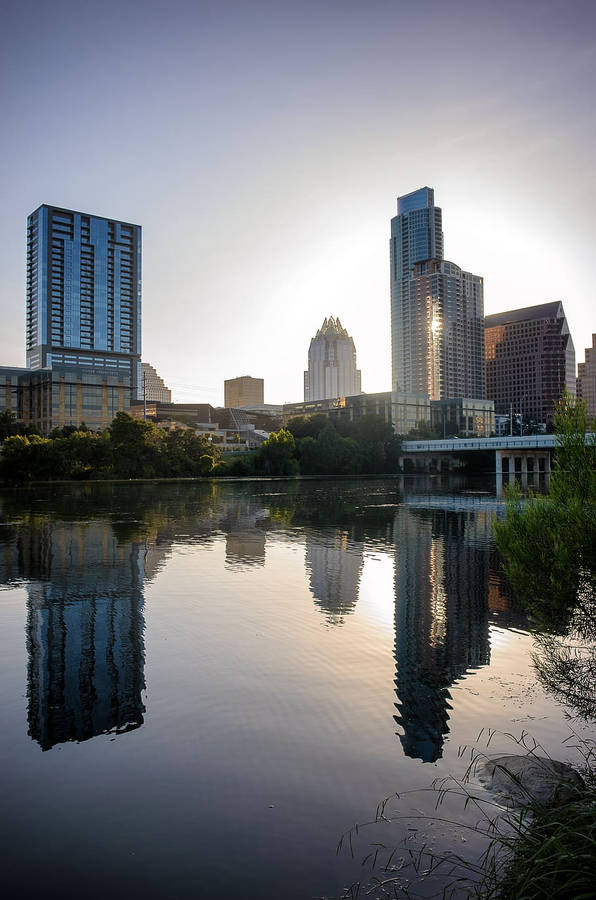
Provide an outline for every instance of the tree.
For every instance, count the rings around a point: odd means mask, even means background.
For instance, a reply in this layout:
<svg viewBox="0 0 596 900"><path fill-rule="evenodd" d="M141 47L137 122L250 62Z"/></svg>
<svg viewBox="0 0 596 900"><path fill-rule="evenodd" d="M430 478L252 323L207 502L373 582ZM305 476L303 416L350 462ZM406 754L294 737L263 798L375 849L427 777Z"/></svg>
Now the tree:
<svg viewBox="0 0 596 900"><path fill-rule="evenodd" d="M558 404L555 417L556 440L555 465L548 497L530 496L526 501L516 492L509 493L504 521L495 523L496 539L508 577L517 595L527 608L536 634L538 650L535 661L538 673L545 685L574 706L581 714L596 717L596 654L594 649L596 640L596 444L593 438L586 443L587 419L585 405L566 395Z"/></svg>
<svg viewBox="0 0 596 900"><path fill-rule="evenodd" d="M135 419L126 412L121 411L116 416L109 428L113 453L115 474L124 477L151 477L156 475L159 469L159 452L166 433L150 422Z"/></svg>
<svg viewBox="0 0 596 900"><path fill-rule="evenodd" d="M282 427L278 432L273 432L260 448L258 457L260 466L265 475L289 475L296 474L298 470L298 465L296 461L296 444L293 433Z"/></svg>
<svg viewBox="0 0 596 900"><path fill-rule="evenodd" d="M10 410L6 410L0 414L0 445L7 437L21 435L27 436L34 435L39 435L39 430L37 426L32 424L26 425L18 421L15 415Z"/></svg>
<svg viewBox="0 0 596 900"><path fill-rule="evenodd" d="M287 428L294 436L296 440L306 437L317 438L324 427L328 424L329 420L326 415L320 413L307 416L298 416L289 420Z"/></svg>
<svg viewBox="0 0 596 900"><path fill-rule="evenodd" d="M359 449L359 470L364 473L385 473L398 471L399 452L402 440L394 433L393 426L380 415L372 414L356 418L354 421L340 419L336 424L337 431L344 437L351 438L356 441Z"/></svg>
<svg viewBox="0 0 596 900"><path fill-rule="evenodd" d="M333 475L340 475L357 474L360 468L360 454L357 442L351 438L344 438L340 436L332 423L327 422L317 439L310 437L303 438L299 443L300 465L301 471L306 474Z"/></svg>
<svg viewBox="0 0 596 900"><path fill-rule="evenodd" d="M440 438L442 436L437 429L433 428L429 422L422 420L417 422L416 426L407 433L406 438L410 440L432 440Z"/></svg>
<svg viewBox="0 0 596 900"><path fill-rule="evenodd" d="M160 467L162 474L169 476L193 476L207 474L212 470L219 457L219 452L212 444L205 435L199 435L190 429L176 429L166 434L161 446Z"/></svg>
<svg viewBox="0 0 596 900"><path fill-rule="evenodd" d="M8 437L16 435L18 432L18 427L16 417L9 409L0 414L0 443Z"/></svg>
<svg viewBox="0 0 596 900"><path fill-rule="evenodd" d="M21 435L13 435L5 438L2 445L2 454L0 460L0 472L4 478L10 480L21 481L28 480L31 476L30 442L28 437Z"/></svg>

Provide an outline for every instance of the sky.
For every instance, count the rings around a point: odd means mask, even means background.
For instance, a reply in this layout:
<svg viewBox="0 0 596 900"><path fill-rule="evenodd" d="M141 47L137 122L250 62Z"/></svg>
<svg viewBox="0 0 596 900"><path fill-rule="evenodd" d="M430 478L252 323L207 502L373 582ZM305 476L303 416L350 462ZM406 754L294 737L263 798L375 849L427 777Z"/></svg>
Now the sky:
<svg viewBox="0 0 596 900"><path fill-rule="evenodd" d="M422 0L201 2L192 0L76 0L2 0L0 39L0 365L25 365L25 228L27 215L43 202L136 223L143 227L143 360L155 366L180 402L198 401L223 404L223 379L247 374L264 378L266 403L301 401L309 341L326 316L338 316L355 341L364 392L390 389L389 220L396 212L396 197L427 184L435 188L435 203L442 208L446 258L485 278L485 313L562 299L580 362L596 328L596 296L592 274L596 228L596 4L582 0L505 2Z"/></svg>

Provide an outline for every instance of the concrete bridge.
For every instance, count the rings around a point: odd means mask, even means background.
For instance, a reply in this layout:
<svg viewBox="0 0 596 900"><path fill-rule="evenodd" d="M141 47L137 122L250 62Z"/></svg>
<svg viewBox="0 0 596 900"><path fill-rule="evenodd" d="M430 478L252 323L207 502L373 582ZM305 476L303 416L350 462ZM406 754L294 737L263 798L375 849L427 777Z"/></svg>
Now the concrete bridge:
<svg viewBox="0 0 596 900"><path fill-rule="evenodd" d="M548 488L551 469L551 458L556 446L557 437L551 433L525 436L508 436L485 438L455 438L432 440L404 441L401 448L400 463L403 469L405 463L409 460L414 471L441 471L452 469L453 457L462 453L475 452L489 452L494 453L497 494L501 491L504 477L511 481L519 474L522 487L527 487L529 478L532 485L537 486L542 476ZM594 439L594 435L586 433L586 443Z"/></svg>
<svg viewBox="0 0 596 900"><path fill-rule="evenodd" d="M403 467L409 462L414 471L439 471L450 470L453 466L454 456L470 452L489 452L494 454L497 497L502 491L504 478L512 482L517 474L520 478L522 489L531 486L538 487L541 481L548 487L551 469L551 457L555 447L555 435L549 434L539 435L490 437L492 438L454 438L433 440L403 441L400 461Z"/></svg>

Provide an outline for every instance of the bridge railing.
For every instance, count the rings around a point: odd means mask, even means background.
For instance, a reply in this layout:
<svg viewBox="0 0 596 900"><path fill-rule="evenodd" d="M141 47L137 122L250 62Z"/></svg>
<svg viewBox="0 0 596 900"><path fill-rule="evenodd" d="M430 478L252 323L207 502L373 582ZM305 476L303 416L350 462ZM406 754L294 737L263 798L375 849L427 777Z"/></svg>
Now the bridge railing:
<svg viewBox="0 0 596 900"><path fill-rule="evenodd" d="M484 438L456 438L429 440L403 441L401 448L402 453L414 453L418 452L439 453L461 452L467 450L495 450L552 449L556 447L557 436L553 434L542 434L540 435L516 436L507 436ZM587 443L594 440L594 434L588 432L585 437Z"/></svg>
<svg viewBox="0 0 596 900"><path fill-rule="evenodd" d="M455 452L467 450L527 449L551 449L555 447L556 436L551 434L537 435L508 437L445 439L409 441L404 441L401 448L403 452Z"/></svg>

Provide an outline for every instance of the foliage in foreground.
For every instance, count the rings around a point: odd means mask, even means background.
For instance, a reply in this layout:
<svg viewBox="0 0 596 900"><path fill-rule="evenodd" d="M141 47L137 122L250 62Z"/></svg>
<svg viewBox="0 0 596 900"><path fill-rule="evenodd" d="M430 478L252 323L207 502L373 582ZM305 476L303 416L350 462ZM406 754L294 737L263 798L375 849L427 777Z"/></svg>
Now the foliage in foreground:
<svg viewBox="0 0 596 900"><path fill-rule="evenodd" d="M373 820L354 827L343 835L338 846L338 852L347 850L354 858L364 834L380 827L401 829L406 836L398 842L373 841L368 845L370 849L362 861L363 877L345 889L340 900L355 900L360 897L373 897L377 900L403 899L416 900L431 896L483 900L585 900L594 896L593 883L596 866L596 788L593 777L594 743L581 738L575 747L584 757L585 788L571 796L570 803L549 808L528 798L528 805L519 810L506 810L487 794L473 786L478 767L489 758L485 749L460 747L460 755L470 753L470 763L462 780L451 777L437 780L428 788L394 795L381 802ZM439 851L434 848L434 829L447 830L456 843L464 837L483 847L475 858L453 850ZM544 757L546 752L524 732L517 738L504 734L529 756ZM426 814L419 809L426 795L433 799L434 812ZM496 734L488 731L487 749Z"/></svg>
<svg viewBox="0 0 596 900"><path fill-rule="evenodd" d="M564 900L587 900L594 897L594 873L596 869L596 794L590 791L582 798L560 807L535 811L528 827L519 831L511 845L511 859L505 870L505 876L499 884L497 896L514 900L544 900L554 897Z"/></svg>
<svg viewBox="0 0 596 900"><path fill-rule="evenodd" d="M537 649L534 660L539 677L545 687L585 718L596 720L596 443L584 441L588 424L584 405L566 395L558 406L555 419L556 437L555 465L549 496L525 499L514 493L509 496L504 521L495 523L496 540L508 578L516 594L528 611L535 634Z"/></svg>

